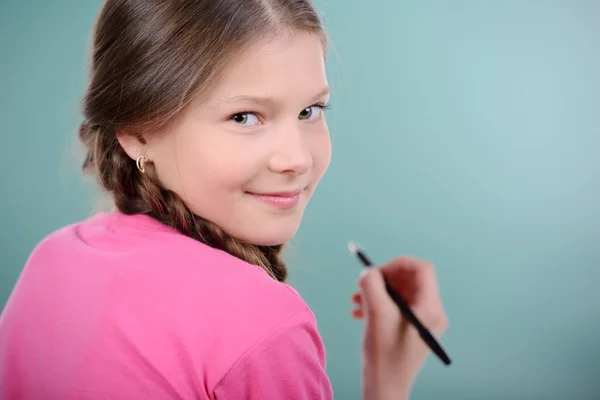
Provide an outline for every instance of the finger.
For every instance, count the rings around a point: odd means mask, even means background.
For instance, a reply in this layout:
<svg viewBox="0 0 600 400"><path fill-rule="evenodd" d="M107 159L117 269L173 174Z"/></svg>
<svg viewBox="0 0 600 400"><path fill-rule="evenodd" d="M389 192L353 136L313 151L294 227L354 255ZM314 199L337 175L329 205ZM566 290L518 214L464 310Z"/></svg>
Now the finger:
<svg viewBox="0 0 600 400"><path fill-rule="evenodd" d="M357 292L352 295L351 300L354 303L360 305L361 303L361 297L359 292Z"/></svg>
<svg viewBox="0 0 600 400"><path fill-rule="evenodd" d="M356 319L362 319L364 315L363 312L364 311L360 308L352 310L352 317Z"/></svg>
<svg viewBox="0 0 600 400"><path fill-rule="evenodd" d="M412 290L415 303L431 298L437 298L439 294L435 272L433 265L426 261L410 257L404 256L392 260L381 267L382 273L386 278L394 289L404 293L406 297Z"/></svg>
<svg viewBox="0 0 600 400"><path fill-rule="evenodd" d="M412 287L413 295L411 307L415 313L428 328L438 334L444 332L448 325L447 318L442 305L434 267L430 262L408 257L399 257L382 267L382 272L386 278L395 289L398 288L400 295L404 297L408 300L407 296L411 289L406 289L407 285Z"/></svg>
<svg viewBox="0 0 600 400"><path fill-rule="evenodd" d="M361 296L363 311L368 315L379 315L383 316L388 315L392 315L397 311L393 302L386 290L382 272L379 268L371 268L363 270L359 279L359 286L361 290Z"/></svg>

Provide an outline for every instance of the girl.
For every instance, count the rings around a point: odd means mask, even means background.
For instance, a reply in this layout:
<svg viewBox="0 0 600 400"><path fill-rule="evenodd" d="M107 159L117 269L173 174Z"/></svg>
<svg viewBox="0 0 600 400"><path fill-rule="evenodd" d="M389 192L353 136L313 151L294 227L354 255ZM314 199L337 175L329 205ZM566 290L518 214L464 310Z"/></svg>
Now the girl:
<svg viewBox="0 0 600 400"><path fill-rule="evenodd" d="M34 249L3 313L0 325L0 396L5 399L331 399L334 395L325 370L325 353L313 313L294 290L285 284L286 268L279 255L284 243L294 236L307 203L330 162L330 140L323 112L327 106L329 89L324 66L327 40L318 16L308 0L107 0L96 23L90 84L83 103L83 121L78 134L87 151L83 168L95 174L102 188L112 196L117 211L99 214L50 234ZM353 316L365 319L363 350L363 399L405 399L428 352L415 330L406 324L384 289L383 274L412 303L416 313L438 335L447 327L433 269L428 263L403 257L361 276L354 301L358 306Z"/></svg>

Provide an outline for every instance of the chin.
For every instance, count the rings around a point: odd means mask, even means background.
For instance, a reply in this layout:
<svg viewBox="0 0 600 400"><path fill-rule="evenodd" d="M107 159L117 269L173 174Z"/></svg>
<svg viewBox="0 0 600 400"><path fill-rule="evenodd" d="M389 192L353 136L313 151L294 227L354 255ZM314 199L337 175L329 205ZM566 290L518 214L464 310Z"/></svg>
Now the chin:
<svg viewBox="0 0 600 400"><path fill-rule="evenodd" d="M293 238L296 232L296 231L287 234L283 233L277 233L269 234L266 232L264 232L259 235L254 235L250 236L246 239L243 239L245 242L261 246L273 246L280 245L284 244Z"/></svg>
<svg viewBox="0 0 600 400"><path fill-rule="evenodd" d="M233 236L247 243L262 246L275 246L284 244L293 238L298 230L299 224L290 224L285 226L265 227L259 230L253 229L251 231L243 232L238 232L238 234Z"/></svg>

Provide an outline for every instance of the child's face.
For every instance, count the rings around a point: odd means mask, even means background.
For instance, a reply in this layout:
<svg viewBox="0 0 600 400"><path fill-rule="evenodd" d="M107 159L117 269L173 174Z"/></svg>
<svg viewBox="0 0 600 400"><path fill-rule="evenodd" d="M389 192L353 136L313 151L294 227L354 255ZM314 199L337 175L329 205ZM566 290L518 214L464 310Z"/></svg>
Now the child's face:
<svg viewBox="0 0 600 400"><path fill-rule="evenodd" d="M231 235L249 243L264 245L280 244L290 239L297 231L306 205L329 164L331 153L329 133L322 111L317 105L327 103L329 95L324 63L323 48L319 37L300 33L293 38L258 43L238 58L238 62L225 71L217 86L191 106L178 125L165 135L152 138L149 143L147 153L154 163L162 183L180 195L196 214L214 222Z"/></svg>

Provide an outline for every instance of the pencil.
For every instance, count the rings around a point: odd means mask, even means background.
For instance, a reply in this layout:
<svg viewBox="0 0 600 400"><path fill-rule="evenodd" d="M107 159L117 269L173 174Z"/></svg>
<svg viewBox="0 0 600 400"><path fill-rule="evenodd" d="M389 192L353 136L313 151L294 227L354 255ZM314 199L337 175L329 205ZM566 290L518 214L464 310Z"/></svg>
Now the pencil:
<svg viewBox="0 0 600 400"><path fill-rule="evenodd" d="M436 354L445 365L450 365L451 361L449 357L441 346L430 332L420 321L414 314L403 299L390 285L385 277L384 278L385 284L387 292L396 304L405 318L416 328L422 338L433 352ZM365 254L354 242L350 242L348 247L351 253L359 259L366 268L370 268L374 265Z"/></svg>

